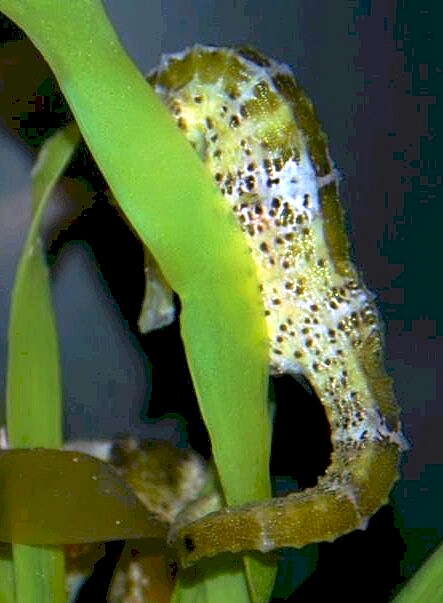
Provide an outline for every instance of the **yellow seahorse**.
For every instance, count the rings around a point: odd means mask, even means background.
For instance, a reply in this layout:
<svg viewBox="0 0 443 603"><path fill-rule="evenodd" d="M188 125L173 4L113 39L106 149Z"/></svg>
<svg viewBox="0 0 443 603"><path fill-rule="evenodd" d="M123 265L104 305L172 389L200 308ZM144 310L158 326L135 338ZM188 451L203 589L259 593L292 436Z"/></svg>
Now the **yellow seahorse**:
<svg viewBox="0 0 443 603"><path fill-rule="evenodd" d="M303 375L315 389L330 422L333 451L330 465L315 487L268 501L210 513L193 521L192 513L184 514L171 533L171 542L177 546L183 565L225 551L259 550L264 552L281 547L300 547L315 541L330 541L347 532L365 526L369 517L385 503L398 472L398 459L404 444L391 382L384 370L380 319L370 292L366 289L350 260L342 210L338 195L338 178L329 154L326 136L322 132L311 101L286 67L252 50L196 46L178 54L166 56L148 79L169 108L183 132L204 161L240 223L255 262L265 307L269 340L270 367L273 374Z"/></svg>

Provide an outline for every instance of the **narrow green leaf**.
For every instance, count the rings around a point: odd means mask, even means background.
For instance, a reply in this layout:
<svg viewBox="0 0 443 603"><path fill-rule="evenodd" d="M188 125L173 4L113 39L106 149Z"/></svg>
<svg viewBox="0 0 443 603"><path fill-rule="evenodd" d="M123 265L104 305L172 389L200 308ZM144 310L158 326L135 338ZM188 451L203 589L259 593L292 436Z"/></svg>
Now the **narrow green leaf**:
<svg viewBox="0 0 443 603"><path fill-rule="evenodd" d="M79 138L78 130L72 125L50 139L41 150L33 176L33 200L34 216L18 268L12 296L8 340L7 405L7 423L9 440L12 447L32 447L36 446L57 447L62 446L62 398L57 334L53 312L48 271L39 235L40 222L51 191L72 155ZM63 550L55 547L34 547L26 545L13 545L13 554L16 600L21 603L36 602L62 602L66 600ZM2 583L1 590L9 587Z"/></svg>
<svg viewBox="0 0 443 603"><path fill-rule="evenodd" d="M66 601L66 593L64 563L64 550L57 547L38 547L16 544L13 548L13 556L16 594L16 601L26 603L44 603L48 602L61 603Z"/></svg>
<svg viewBox="0 0 443 603"><path fill-rule="evenodd" d="M217 558L204 560L195 567L182 572L174 591L171 603L227 603L246 603L250 601L247 581L240 560L229 556L221 556Z"/></svg>
<svg viewBox="0 0 443 603"><path fill-rule="evenodd" d="M34 216L18 267L12 296L8 340L7 409L7 422L10 447L60 447L62 443L62 398L57 334L52 304L48 269L42 247L39 231L40 223L51 191L71 157L80 136L74 124L50 138L40 152L33 174L33 200Z"/></svg>
<svg viewBox="0 0 443 603"><path fill-rule="evenodd" d="M443 599L443 544L439 547L424 564L405 586L394 600L393 603L440 603Z"/></svg>
<svg viewBox="0 0 443 603"><path fill-rule="evenodd" d="M15 594L14 569L12 558L12 548L9 544L1 543L0 546L0 603L15 603L16 599Z"/></svg>

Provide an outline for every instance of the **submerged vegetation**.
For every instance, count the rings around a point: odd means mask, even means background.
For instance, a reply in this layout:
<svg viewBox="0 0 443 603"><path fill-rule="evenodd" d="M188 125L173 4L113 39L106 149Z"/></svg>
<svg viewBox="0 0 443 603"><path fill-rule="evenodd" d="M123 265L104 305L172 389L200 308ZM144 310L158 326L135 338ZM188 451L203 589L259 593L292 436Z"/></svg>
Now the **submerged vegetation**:
<svg viewBox="0 0 443 603"><path fill-rule="evenodd" d="M53 0L0 0L0 9L22 27L51 66L76 120L45 141L33 172L33 219L18 269L11 305L7 384L7 426L9 449L0 452L0 483L3 504L0 513L0 539L6 543L0 560L1 598L8 602L57 602L66 601L66 560L73 556L73 545L85 545L90 567L100 554L92 543L128 539L110 594L111 601L123 600L131 586L127 578L134 539L138 539L137 561L151 577L156 600L178 603L204 601L263 602L270 600L277 563L272 555L219 556L201 561L192 571L179 570L174 582L168 569L167 531L181 508L178 503L171 516L161 516L160 507L180 499L178 492L187 491L185 503L200 496L199 514L217 510L223 500L229 507L271 498L269 466L272 427L268 405L268 352L265 344L267 331L255 267L242 233L208 171L177 128L166 109L126 55L98 0L79 0L74 3L60 3ZM181 299L181 333L203 419L210 434L215 470L205 468L196 455L184 458L176 451L160 449L147 461L141 444L121 450L119 460L110 454L105 463L81 452L62 450L62 402L59 350L44 243L40 235L41 221L56 182L60 179L82 137L87 143L124 216L157 261L165 279ZM442 551L437 552L397 598L402 603L441 600ZM168 467L164 481L175 484L166 488L156 481L156 470L147 468L154 458ZM138 478L140 470L150 473L149 492L144 492ZM239 541L247 527L239 524ZM152 493L162 492L160 499L153 502ZM143 322L152 328L152 316ZM193 483L182 486L192 474ZM195 544L189 540L188 553Z"/></svg>

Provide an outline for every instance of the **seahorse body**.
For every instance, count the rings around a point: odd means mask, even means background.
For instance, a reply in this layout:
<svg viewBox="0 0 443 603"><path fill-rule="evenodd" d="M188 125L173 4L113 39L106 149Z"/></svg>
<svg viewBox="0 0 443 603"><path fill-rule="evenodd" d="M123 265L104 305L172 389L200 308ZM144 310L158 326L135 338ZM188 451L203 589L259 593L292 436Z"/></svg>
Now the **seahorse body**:
<svg viewBox="0 0 443 603"><path fill-rule="evenodd" d="M361 281L349 257L347 239L338 194L338 179L329 155L326 137L321 130L313 106L287 67L250 50L196 46L182 53L164 57L149 79L206 165L237 217L254 258L266 310L271 372L306 376L324 406L330 423L333 452L330 466L314 488L269 501L211 513L188 525L178 524L171 536L185 565L220 552L256 549L266 551L285 546L300 547L311 542L328 540L365 525L367 518L385 503L397 475L397 465L403 442L392 384L383 367L381 324L373 299Z"/></svg>

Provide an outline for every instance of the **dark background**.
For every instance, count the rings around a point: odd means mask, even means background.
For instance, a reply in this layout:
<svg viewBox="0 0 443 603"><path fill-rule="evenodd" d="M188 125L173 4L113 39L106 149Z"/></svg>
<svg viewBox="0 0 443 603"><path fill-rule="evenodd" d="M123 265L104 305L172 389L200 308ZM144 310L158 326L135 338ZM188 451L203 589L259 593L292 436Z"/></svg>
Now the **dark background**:
<svg viewBox="0 0 443 603"><path fill-rule="evenodd" d="M331 153L342 176L341 190L348 217L355 261L377 299L386 323L387 370L394 377L407 437L413 446L404 459L403 478L394 491L394 507L383 509L371 522L370 530L343 538L333 545L321 545L317 572L299 589L297 601L313 601L327 583L329 596L355 601L354 580L364 586L358 600L387 601L393 588L405 579L442 537L443 413L439 394L442 341L440 267L442 119L438 104L442 73L437 29L442 17L438 2L338 0L296 1L142 0L104 2L127 50L144 72L155 66L161 53L180 50L196 42L220 45L249 44L290 65L314 101L330 139ZM204 454L210 452L205 431L201 425L176 326L143 338L137 334L136 321L143 293L142 249L102 193L103 183L83 149L58 192L46 228L54 277L54 292L60 331L66 401L66 437L109 437L130 432L150 437L167 437L183 443L187 439ZM7 20L3 19L0 55L0 386L4 392L7 314L14 271L30 216L30 172L35 153L44 138L67 120L66 108L42 59ZM296 479L301 486L311 485L329 462L328 428L319 404L292 380L284 378L274 382L278 405L273 472ZM296 574L313 563L314 549L296 560ZM88 207L79 217L78 198ZM297 399L297 414L294 418L292 400Z"/></svg>

